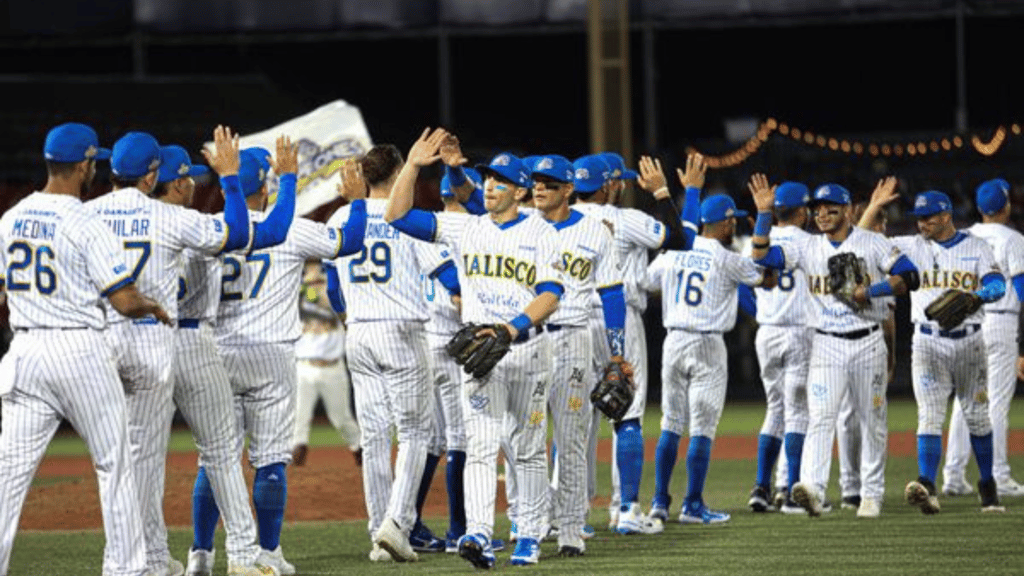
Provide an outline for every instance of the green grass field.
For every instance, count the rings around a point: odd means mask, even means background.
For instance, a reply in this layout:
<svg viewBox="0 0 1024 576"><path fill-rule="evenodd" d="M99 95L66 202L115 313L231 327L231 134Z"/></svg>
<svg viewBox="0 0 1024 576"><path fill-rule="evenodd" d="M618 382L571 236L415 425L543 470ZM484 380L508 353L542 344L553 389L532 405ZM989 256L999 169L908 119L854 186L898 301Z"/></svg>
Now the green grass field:
<svg viewBox="0 0 1024 576"><path fill-rule="evenodd" d="M942 499L943 513L929 518L902 502L902 487L917 474L914 457L889 458L887 469L887 493L880 520L858 520L852 511L837 511L817 519L770 514L756 515L747 511L746 500L756 472L754 460L713 460L707 483L705 501L734 515L730 524L722 526L681 526L671 521L662 535L647 537L622 537L606 532L607 510L595 507L589 520L599 530L582 559L555 558L555 542L543 543L541 565L522 569L532 573L565 576L592 574L722 574L814 574L1024 574L1024 554L1021 537L1024 532L1024 499L1006 499L1007 514L981 515L975 496ZM475 569L454 555L421 555L422 561L411 565L372 564L365 558L370 546L365 521L287 525L281 540L287 558L297 566L301 575L418 573L423 574L471 573ZM27 532L17 535L9 575L97 574L100 570L103 540L101 531ZM726 407L719 434L756 434L764 407L739 404ZM914 403L900 400L890 406L890 428L894 431L914 430ZM171 529L171 550L183 562L192 537L189 529ZM77 438L59 438L50 449L52 454L79 454L83 451ZM673 479L674 510L685 487L685 458L682 454ZM653 463L646 465L641 493L646 505L653 485ZM1024 428L1024 407L1017 401L1011 416L1011 428ZM339 444L332 430L321 428L314 433L315 442ZM190 450L188 432L175 433L174 450ZM609 465L601 465L601 494L608 494ZM649 435L656 435L657 417L654 409L644 423ZM446 518L426 519L437 534L445 531ZM508 522L499 514L495 537L507 536ZM1019 475L1024 473L1024 455L1010 458ZM498 553L498 570L513 570L503 565L509 551ZM219 575L227 568L222 553L218 557ZM223 551L223 532L218 533L217 546ZM829 497L838 500L834 480Z"/></svg>

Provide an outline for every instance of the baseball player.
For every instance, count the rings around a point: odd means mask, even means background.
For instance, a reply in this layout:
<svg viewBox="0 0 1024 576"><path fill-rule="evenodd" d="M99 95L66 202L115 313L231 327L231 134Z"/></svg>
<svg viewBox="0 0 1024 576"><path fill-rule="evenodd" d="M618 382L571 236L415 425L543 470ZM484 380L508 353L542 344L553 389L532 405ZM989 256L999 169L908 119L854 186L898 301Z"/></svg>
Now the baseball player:
<svg viewBox="0 0 1024 576"><path fill-rule="evenodd" d="M546 531L545 498L547 476L545 415L552 353L542 323L557 308L563 289L555 231L543 219L520 214L517 203L525 196L530 177L519 159L505 152L496 156L489 165L477 167L485 177L484 200L488 215L472 217L447 212L436 214L412 209L413 185L420 167L434 160L445 134L440 128L430 135L426 131L410 152L390 197L386 217L395 227L414 236L455 246L463 260L459 269L463 321L495 326L494 330L507 330L514 343L506 356L487 375L463 379L463 405L467 437L465 480L467 532L459 541L459 555L479 568L492 568L495 559L491 545L494 517L497 454L507 414L514 418L511 441L514 448L519 499L517 518L519 539L509 562L514 565L536 564L540 557L539 541Z"/></svg>
<svg viewBox="0 0 1024 576"><path fill-rule="evenodd" d="M129 132L115 143L111 160L114 191L84 204L99 215L123 241L134 279L140 287L155 295L161 305L176 317L181 251L190 247L210 256L249 245L250 228L245 216L244 201L237 187L229 183L225 188L225 208L223 217L205 215L193 210L158 201L148 197L157 183L161 155L158 143L152 136L141 132ZM118 352L118 368L126 389L129 418L129 431L137 488L142 508L148 566L157 573L182 574L185 566L170 556L163 514L163 492L167 445L173 413L172 401L173 389L172 377L175 331L148 319L130 319L110 311L111 324L108 335ZM228 179L237 172L237 165L226 159L238 150L229 129L219 126L214 133L221 145L211 164Z"/></svg>
<svg viewBox="0 0 1024 576"><path fill-rule="evenodd" d="M976 192L976 204L982 216L982 222L969 227L968 232L986 241L992 249L997 263L1007 278L1012 279L1014 290L1007 289L1004 297L984 307L985 314L982 329L987 348L988 374L988 402L993 438L993 472L999 496L1024 496L1024 487L1013 479L1007 457L1008 413L1016 386L1015 361L1019 354L1013 343L1018 340L1018 320L1024 292L1024 237L1008 226L1011 208L1009 197L1010 184L1001 178L981 183ZM969 436L958 398L954 400L947 444L946 462L943 472L943 492L950 495L965 494L972 491L965 478L969 447Z"/></svg>
<svg viewBox="0 0 1024 576"><path fill-rule="evenodd" d="M3 425L0 441L0 553L0 574L7 574L21 510L39 462L62 419L68 420L85 440L96 471L106 538L102 573L119 576L148 575L140 510L129 449L126 400L114 360L114 350L102 332L108 324L103 301L125 318L148 318L170 325L172 321L160 304L138 292L120 242L98 216L80 202L81 193L89 188L95 175L95 161L110 158L111 151L100 147L95 131L83 124L67 123L51 129L43 146L48 178L43 190L28 195L0 217L0 285L6 292L14 338L0 365L0 393Z"/></svg>
<svg viewBox="0 0 1024 576"><path fill-rule="evenodd" d="M758 457L757 478L747 505L755 512L766 512L773 506L770 501L772 472L784 443L788 477L784 486L788 493L799 479L802 448L808 425L808 415L806 386L812 330L809 325L812 313L805 272L789 267L779 273L776 287L772 289L756 288L758 332L754 341L767 401L766 415L758 439ZM784 247L805 243L810 235L804 229L809 216L806 206L811 197L806 185L796 182L784 182L776 187L773 208L777 224L771 231L771 242ZM751 186L765 186L764 181ZM755 173L755 179L764 177Z"/></svg>
<svg viewBox="0 0 1024 576"><path fill-rule="evenodd" d="M773 244L770 235L774 192L765 179L759 179L760 185L752 185L751 190L759 212L752 240L752 256L757 262L777 270L800 269L806 273L815 311L810 365L807 382L809 421L800 462L800 481L793 486L790 496L813 517L822 514L830 468L836 417L843 394L848 390L860 419L862 499L856 515L869 518L879 516L884 488L884 472L887 437L886 416L886 351L879 324L888 316L888 305L882 297L902 294L917 287L920 280L916 266L882 235L851 226L850 193L838 184L825 184L815 189L810 206L822 235L811 236L803 243L793 243L788 249ZM840 253L852 253L863 260L868 275L874 280L876 273L882 277L867 288L860 287L853 295L858 306L857 310L839 300L830 290L829 258Z"/></svg>
<svg viewBox="0 0 1024 576"><path fill-rule="evenodd" d="M221 273L220 259L186 248L182 253L182 267L178 296L178 318L173 366L173 399L191 428L200 454L200 472L208 479L219 507L224 513L229 575L257 575L274 573L272 568L256 563L259 552L255 522L249 507L245 482L240 462L233 451L234 410L231 390L221 358L217 353L212 328L218 307ZM171 205L190 206L195 188L194 176L208 173L206 166L193 166L186 150L179 146L163 146L161 150L161 165L152 197ZM186 576L211 575L214 559L212 543L214 524L205 538L200 527L194 546L189 551ZM285 209L290 223L294 201ZM294 198L293 192L283 197ZM202 547L207 540L209 548Z"/></svg>
<svg viewBox="0 0 1024 576"><path fill-rule="evenodd" d="M444 551L444 542L437 539L418 521L417 501L421 485L431 479L439 460L439 452L427 456L434 416L434 392L430 389L431 375L425 325L428 319L419 272L436 273L443 282L455 282L451 289L457 292L457 274L450 259L431 270L423 269L435 247L402 234L383 220L387 199L404 160L394 145L379 145L370 149L358 162L359 172L345 174L345 185L369 186L366 245L358 255L337 259L328 274L338 276L348 311L348 359L354 385L357 411L361 424L364 456L363 481L369 520L368 527L374 545L370 560L416 561L418 556L413 544L422 551ZM398 440L398 454L392 478L391 459L392 425ZM343 207L331 217L331 222L345 218L349 209ZM448 272L439 271L447 264Z"/></svg>
<svg viewBox="0 0 1024 576"><path fill-rule="evenodd" d="M361 466L360 429L350 408L350 380L345 358L345 328L336 312L331 308L326 291L326 281L320 261L309 261L305 266L300 308L303 332L296 344L297 373L295 429L293 435L292 463L297 466L304 465L307 455L312 421L317 400L322 398L329 421L346 441L357 465Z"/></svg>
<svg viewBox="0 0 1024 576"><path fill-rule="evenodd" d="M715 524L727 522L730 514L711 510L703 501L703 489L710 462L711 445L724 404L727 379L727 353L722 334L734 327L737 311L738 285L757 286L764 280L763 270L752 261L726 248L733 240L737 218L747 214L737 209L730 196L716 195L703 200L700 209L703 231L694 241L691 251L668 251L656 258L648 268L647 289L661 291L664 324L668 332L664 345L662 373L663 391L661 432L656 463L656 485L650 516L664 522L671 502L669 487L680 438L688 429L690 440L687 456L688 489L678 519L683 524Z"/></svg>
<svg viewBox="0 0 1024 576"><path fill-rule="evenodd" d="M941 453L941 436L949 394L955 392L970 434L970 441L979 469L978 487L983 512L1002 512L993 475L993 436L987 399L987 359L982 327L986 311L981 307L956 328L943 329L925 315L926 307L948 289L957 289L973 293L984 303L998 302L1005 295L1005 281L989 245L981 238L956 230L952 221L952 204L944 192L926 191L916 196L912 213L917 219L919 234L894 238L893 243L914 262L921 271L921 288L911 296L911 318L915 325L912 347L912 374L915 397L918 405L918 479L909 483L905 490L906 500L926 514L938 513L940 508L935 485ZM875 192L864 217L899 197L893 187L880 186Z"/></svg>
<svg viewBox="0 0 1024 576"><path fill-rule="evenodd" d="M647 272L649 249L688 250L696 234L696 225L684 227L670 193L659 161L643 156L639 165L642 173L639 182L643 189L655 197L658 218L635 209L621 208L604 203L624 186L623 181L636 176L615 161L615 168L608 165L607 155L579 158L575 186L577 200L574 209L608 222L613 230L616 254L620 265L627 307L625 326L626 357L633 361L636 390L633 402L624 418L613 427L612 496L609 511L609 528L623 534L657 533L662 527L646 518L639 506L639 488L644 458L641 422L646 406L647 371L647 347L642 315L646 307L647 295L640 286ZM706 168L698 154L688 157L687 172L677 171L686 192L683 220L694 223L699 217L700 192ZM605 325L602 311L595 300L590 319L595 352L592 364L595 376L602 371L610 355L604 344ZM595 414L592 424L589 457L591 497L596 486L596 440L600 414Z"/></svg>

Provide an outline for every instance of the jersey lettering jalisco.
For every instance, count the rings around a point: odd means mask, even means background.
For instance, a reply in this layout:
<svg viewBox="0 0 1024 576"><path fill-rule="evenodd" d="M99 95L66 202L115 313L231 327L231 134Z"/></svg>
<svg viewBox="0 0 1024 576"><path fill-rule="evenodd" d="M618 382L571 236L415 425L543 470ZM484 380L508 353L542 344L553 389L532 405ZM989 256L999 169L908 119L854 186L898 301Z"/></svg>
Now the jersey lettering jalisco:
<svg viewBox="0 0 1024 576"><path fill-rule="evenodd" d="M938 330L937 323L929 321L925 315L925 310L929 304L948 289L955 289L971 292L979 290L981 279L989 273L1001 273L995 262L991 249L984 240L965 232L958 232L949 241L941 243L925 239L920 235L911 235L891 238L893 242L919 269L921 281L918 289L911 294L911 322L930 325ZM965 320L967 324L980 324L984 317L984 306Z"/></svg>
<svg viewBox="0 0 1024 576"><path fill-rule="evenodd" d="M215 333L219 345L240 346L253 343L295 342L301 334L298 291L301 284L305 261L311 259L328 259L337 257L342 248L343 238L342 230L296 216L283 243L246 254L236 252L224 255L222 275L220 279L220 302ZM250 212L252 221L261 221L267 214Z"/></svg>
<svg viewBox="0 0 1024 576"><path fill-rule="evenodd" d="M648 267L646 285L651 290L660 290L662 294L662 307L664 327L671 329L681 329L696 332L727 332L733 328L736 320L738 299L737 290L740 284L754 286L761 283L764 270L751 260L726 248L717 240L697 236L691 251L667 251L658 256Z"/></svg>
<svg viewBox="0 0 1024 576"><path fill-rule="evenodd" d="M840 333L869 328L888 318L890 298L876 298L863 310L856 312L832 295L829 282L828 259L835 254L851 252L864 260L870 283L874 283L889 275L892 268L902 254L897 246L883 235L853 226L846 239L836 246L824 234L810 235L802 242L794 242L783 248L785 267L803 270L806 274L815 314L810 322L811 326L823 331Z"/></svg>
<svg viewBox="0 0 1024 576"><path fill-rule="evenodd" d="M794 268L788 261L786 269L777 271L777 285L773 289L755 288L754 290L757 300L757 311L756 320L759 325L795 326L805 326L809 324L814 314L811 301L808 297L808 287L806 275L803 270ZM786 249L794 244L806 243L811 235L797 226L776 226L770 230L770 243Z"/></svg>
<svg viewBox="0 0 1024 576"><path fill-rule="evenodd" d="M612 236L607 227L598 219L570 209L569 217L563 222L549 222L557 232L559 243L560 265L565 283L565 291L560 301L558 309L547 321L553 324L582 327L586 326L592 310L593 298L598 295L597 290L623 283L614 248Z"/></svg>
<svg viewBox="0 0 1024 576"><path fill-rule="evenodd" d="M86 203L85 206L99 215L122 242L132 277L141 292L153 298L174 318L177 314L177 301L182 250L191 248L208 255L216 255L221 251L227 239L228 230L223 218L201 213L195 210L165 203L148 197L136 188L130 187L114 191ZM129 320L116 312L107 304L111 323Z"/></svg>
<svg viewBox="0 0 1024 576"><path fill-rule="evenodd" d="M387 199L370 198L366 200L367 220L364 244L362 251L352 255L340 257L334 260L345 301L348 322L393 321L411 320L421 322L427 322L426 301L421 282L421 274L428 274L434 270L423 269L433 258L432 252L438 250L435 246L402 233L384 220ZM349 206L343 206L329 220L327 224L341 226L348 220Z"/></svg>
<svg viewBox="0 0 1024 576"><path fill-rule="evenodd" d="M1006 278L1007 287L1005 295L1000 299L984 306L986 312L996 312L1017 314L1020 310L1021 302L1012 284L1012 278L1024 273L1024 236L1015 230L1002 224L994 223L977 223L966 231L988 243L992 250L995 261Z"/></svg>
<svg viewBox="0 0 1024 576"><path fill-rule="evenodd" d="M6 288L11 328L82 328L104 329L107 324L102 298L131 282L131 276L121 244L102 220L78 199L71 196L34 192L19 202L0 218L0 282Z"/></svg>
<svg viewBox="0 0 1024 576"><path fill-rule="evenodd" d="M560 261L558 237L551 225L537 215L530 216L520 213L514 220L501 224L497 223L487 214L479 216L445 212L436 214L437 227L433 239L458 248L461 258L458 266L462 297L462 316L464 322L487 324L507 322L520 315L536 296L536 286L545 283L564 284Z"/></svg>

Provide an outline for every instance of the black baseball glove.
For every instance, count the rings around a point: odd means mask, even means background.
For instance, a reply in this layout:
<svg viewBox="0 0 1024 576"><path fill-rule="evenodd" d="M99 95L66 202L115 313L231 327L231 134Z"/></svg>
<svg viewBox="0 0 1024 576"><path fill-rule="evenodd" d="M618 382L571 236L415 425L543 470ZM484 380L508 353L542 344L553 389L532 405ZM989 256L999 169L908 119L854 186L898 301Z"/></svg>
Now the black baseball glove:
<svg viewBox="0 0 1024 576"><path fill-rule="evenodd" d="M470 323L463 326L452 338L446 346L446 352L455 359L456 363L463 366L465 373L470 374L475 378L480 378L489 373L500 360L509 352L512 342L511 334L504 324L482 325Z"/></svg>
<svg viewBox="0 0 1024 576"><path fill-rule="evenodd" d="M606 367L602 378L592 391L590 397L593 405L604 414L613 421L617 422L623 418L633 401L635 390L635 384L633 380L633 368L628 362L612 360Z"/></svg>
<svg viewBox="0 0 1024 576"><path fill-rule="evenodd" d="M926 319L937 322L942 330L949 330L959 325L968 317L975 313L982 305L982 299L975 294L955 289L948 289L928 305L925 310Z"/></svg>
<svg viewBox="0 0 1024 576"><path fill-rule="evenodd" d="M866 303L859 303L854 300L853 295L856 289L861 286L867 287L869 280L864 261L852 253L846 252L831 256L828 260L829 280L829 287L832 294L839 300L855 311L859 311L866 307Z"/></svg>

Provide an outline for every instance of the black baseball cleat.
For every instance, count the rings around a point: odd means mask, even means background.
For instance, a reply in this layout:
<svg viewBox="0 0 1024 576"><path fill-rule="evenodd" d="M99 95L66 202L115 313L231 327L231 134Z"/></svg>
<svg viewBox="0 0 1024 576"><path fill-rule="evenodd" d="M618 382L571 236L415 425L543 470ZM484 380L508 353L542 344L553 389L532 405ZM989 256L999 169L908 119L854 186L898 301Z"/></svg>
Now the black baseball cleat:
<svg viewBox="0 0 1024 576"><path fill-rule="evenodd" d="M859 508L861 504L861 496L857 495L852 496L846 496L842 498L841 504L841 508L846 509L853 509L855 510Z"/></svg>
<svg viewBox="0 0 1024 576"><path fill-rule="evenodd" d="M767 488L759 485L755 485L750 494L748 505L753 512L763 513L773 509L769 501L769 493Z"/></svg>
<svg viewBox="0 0 1024 576"><path fill-rule="evenodd" d="M579 557L584 556L584 551L577 547L564 545L559 548L558 555L561 557Z"/></svg>
<svg viewBox="0 0 1024 576"><path fill-rule="evenodd" d="M1006 511L1005 507L1001 506L999 501L996 482L992 477L986 481L978 480L978 489L983 513L1001 513Z"/></svg>

